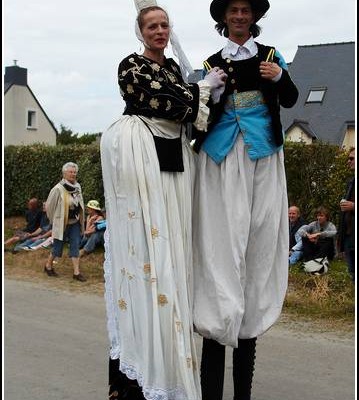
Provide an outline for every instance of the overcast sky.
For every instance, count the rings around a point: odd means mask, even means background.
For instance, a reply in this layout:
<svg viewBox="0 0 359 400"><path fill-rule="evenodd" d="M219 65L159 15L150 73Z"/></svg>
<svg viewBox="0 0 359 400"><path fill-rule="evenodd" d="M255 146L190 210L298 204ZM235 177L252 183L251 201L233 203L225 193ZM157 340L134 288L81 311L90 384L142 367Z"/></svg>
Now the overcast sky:
<svg viewBox="0 0 359 400"><path fill-rule="evenodd" d="M119 61L132 52L142 52L141 46L134 34L135 7L132 0L3 0L3 75L7 66L14 65L14 59L19 66L28 69L28 85L58 130L61 124L79 134L102 132L121 115L124 107L117 84L117 68ZM356 40L356 0L272 0L267 16L258 22L263 31L257 40L263 44L276 46L288 63L292 61L299 46L317 44L344 42ZM213 21L209 13L210 0L158 0L158 4L167 10L174 24L174 30L194 69L201 68L203 59L222 48L226 40L215 31ZM166 56L173 56L169 47Z"/></svg>

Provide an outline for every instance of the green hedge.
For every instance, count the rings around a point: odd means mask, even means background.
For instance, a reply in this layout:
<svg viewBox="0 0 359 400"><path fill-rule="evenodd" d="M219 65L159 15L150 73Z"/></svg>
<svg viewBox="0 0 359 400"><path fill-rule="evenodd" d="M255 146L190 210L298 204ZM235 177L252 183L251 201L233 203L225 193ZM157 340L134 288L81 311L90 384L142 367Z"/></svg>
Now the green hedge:
<svg viewBox="0 0 359 400"><path fill-rule="evenodd" d="M99 144L95 143L88 145L81 144L62 146L33 145L29 146L6 146L4 150L4 206L5 216L22 215L27 201L31 197L37 197L41 200L46 200L49 190L62 178L61 169L66 162L71 161L79 165L78 179L82 186L85 202L91 199L98 199L103 206L104 199L101 170ZM285 146L285 164L286 168L289 203L298 205L301 209L304 217L309 221L314 220L314 209L320 205L325 205L331 210L333 223L338 224L339 209L338 204L345 191L346 182L351 174L347 167L347 153L336 146L320 143L309 145L288 142Z"/></svg>
<svg viewBox="0 0 359 400"><path fill-rule="evenodd" d="M338 226L340 210L339 207L339 202L345 193L347 181L352 174L347 165L348 152L335 145L326 144L319 142L309 145L302 143L287 142L285 146L285 163L287 179L287 185L289 204L295 204L299 206L304 217L309 222L315 219L315 210L318 206L322 205L328 208L331 214L331 220Z"/></svg>
<svg viewBox="0 0 359 400"><path fill-rule="evenodd" d="M104 205L104 199L100 158L99 145L96 143L90 145L52 146L38 144L29 146L6 146L4 150L4 216L22 215L26 206L28 198L37 197L42 201L47 199L48 194L50 190L62 177L62 167L67 161L75 162L79 167L78 180L82 187L85 202L91 199L96 199L100 201L101 205Z"/></svg>

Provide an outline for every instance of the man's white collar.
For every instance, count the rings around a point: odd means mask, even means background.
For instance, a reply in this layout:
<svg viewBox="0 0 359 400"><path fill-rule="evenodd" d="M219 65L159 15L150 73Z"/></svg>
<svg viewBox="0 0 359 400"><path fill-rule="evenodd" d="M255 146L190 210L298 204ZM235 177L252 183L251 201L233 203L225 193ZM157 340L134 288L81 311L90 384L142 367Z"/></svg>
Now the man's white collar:
<svg viewBox="0 0 359 400"><path fill-rule="evenodd" d="M252 35L243 45L240 45L236 43L229 39L226 45L223 50L223 55L228 57L232 56L233 57L237 55L241 51L245 50L251 54L252 56L257 54L258 51L257 46L254 40L254 39Z"/></svg>

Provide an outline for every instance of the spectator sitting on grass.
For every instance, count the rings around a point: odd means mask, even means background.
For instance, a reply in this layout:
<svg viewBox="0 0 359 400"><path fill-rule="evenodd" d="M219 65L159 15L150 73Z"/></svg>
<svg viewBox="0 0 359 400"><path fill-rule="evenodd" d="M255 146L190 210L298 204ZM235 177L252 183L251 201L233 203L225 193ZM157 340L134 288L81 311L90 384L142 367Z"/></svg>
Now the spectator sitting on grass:
<svg viewBox="0 0 359 400"><path fill-rule="evenodd" d="M16 230L13 236L4 242L4 247L6 251L6 247L12 245L29 238L37 235L41 220L42 212L39 208L38 199L36 198L32 198L28 200L27 206L27 210L25 212L26 227L21 230ZM16 252L14 248L12 252Z"/></svg>
<svg viewBox="0 0 359 400"><path fill-rule="evenodd" d="M104 219L99 202L96 200L90 200L86 205L86 210L88 214L86 221L86 225L84 235L80 244L80 257L84 256L94 251L98 245L103 245L103 231L98 229L97 228L98 224L104 221Z"/></svg>
<svg viewBox="0 0 359 400"><path fill-rule="evenodd" d="M306 224L306 222L301 216L299 207L293 205L288 209L289 227L289 266L295 264L302 259L303 254L302 249L302 243L301 236L297 234L300 227Z"/></svg>
<svg viewBox="0 0 359 400"><path fill-rule="evenodd" d="M308 261L313 259L327 257L329 261L334 259L335 253L335 244L334 240L336 236L337 232L336 226L330 221L330 217L329 210L322 206L317 209L315 214L317 219L309 224L300 227L297 232L298 236L300 236L302 240L303 260Z"/></svg>
<svg viewBox="0 0 359 400"><path fill-rule="evenodd" d="M17 253L18 251L25 250L29 250L33 246L35 246L41 243L51 236L51 225L46 213L46 202L43 202L43 207L41 216L40 225L29 237L20 243L15 246L13 253Z"/></svg>

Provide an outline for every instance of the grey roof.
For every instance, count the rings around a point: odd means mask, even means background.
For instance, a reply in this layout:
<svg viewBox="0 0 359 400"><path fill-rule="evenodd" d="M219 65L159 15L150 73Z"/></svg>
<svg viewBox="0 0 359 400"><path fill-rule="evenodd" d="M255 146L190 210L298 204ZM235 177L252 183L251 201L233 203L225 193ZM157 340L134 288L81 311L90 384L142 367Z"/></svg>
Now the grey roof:
<svg viewBox="0 0 359 400"><path fill-rule="evenodd" d="M355 42L343 42L341 43L334 43L299 46L295 56L289 67L289 72L299 91L299 97L295 106L290 109L281 108L281 120L285 131L299 121L307 123L312 135L325 142L341 145L346 127L355 125ZM310 89L326 88L326 92L322 103L305 103Z"/></svg>
<svg viewBox="0 0 359 400"><path fill-rule="evenodd" d="M4 82L4 94L7 92L10 87L11 87L12 83L8 82Z"/></svg>
<svg viewBox="0 0 359 400"><path fill-rule="evenodd" d="M202 79L202 69L195 69L193 73L188 75L188 82L191 83L195 83Z"/></svg>

